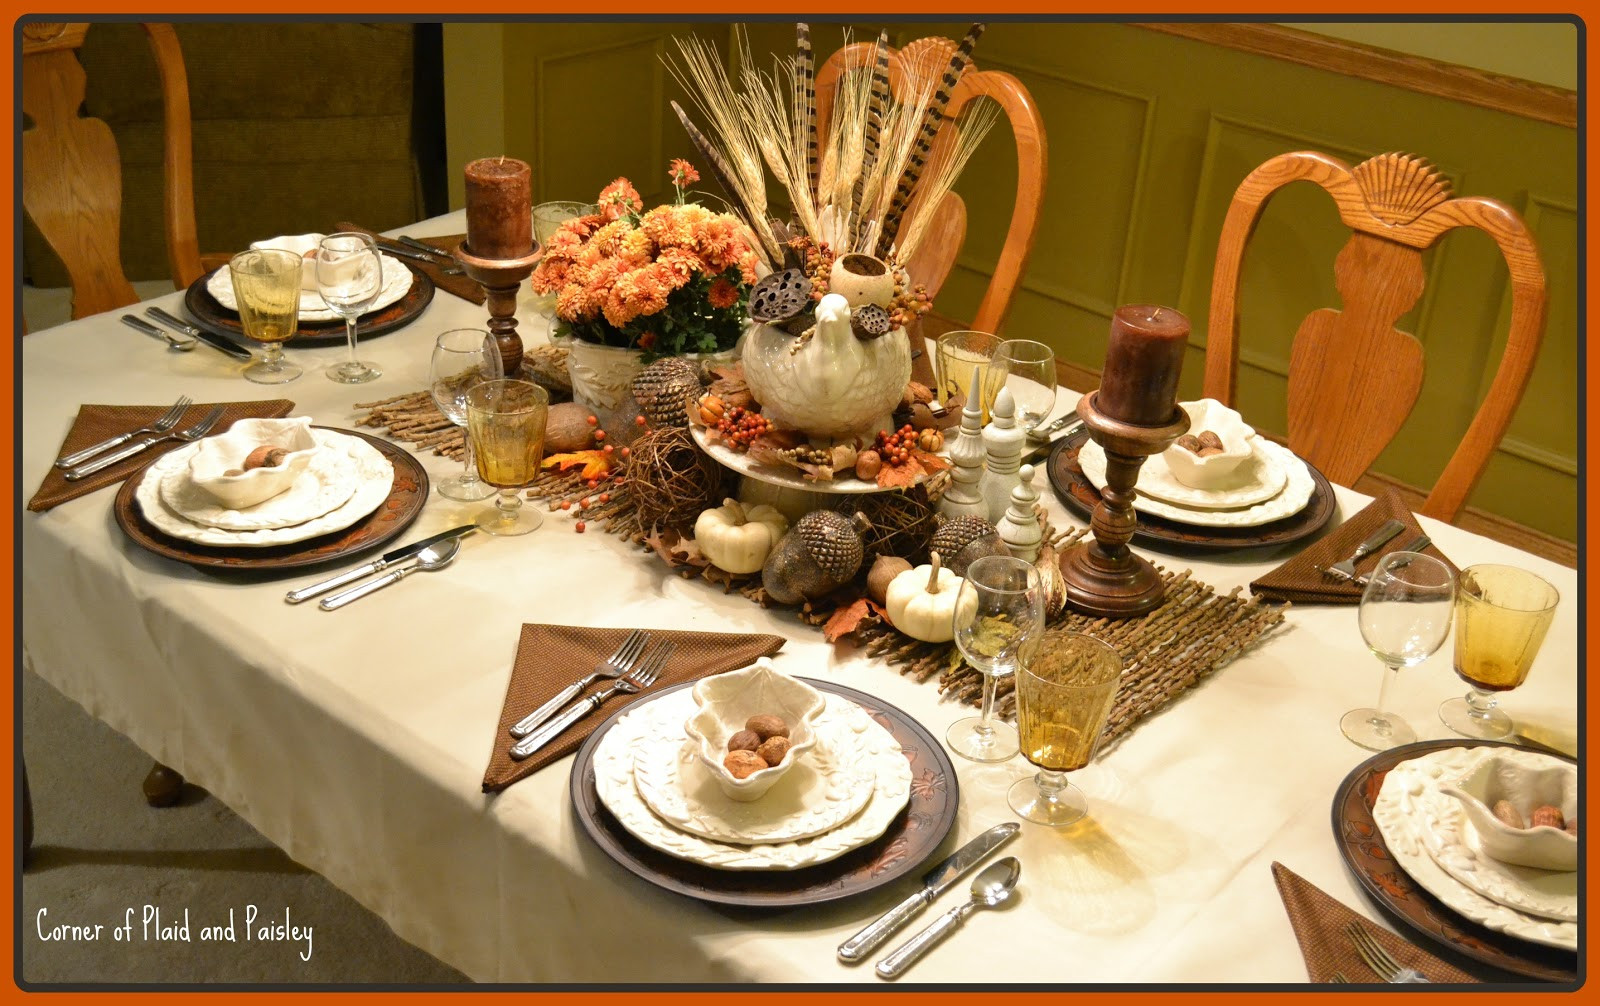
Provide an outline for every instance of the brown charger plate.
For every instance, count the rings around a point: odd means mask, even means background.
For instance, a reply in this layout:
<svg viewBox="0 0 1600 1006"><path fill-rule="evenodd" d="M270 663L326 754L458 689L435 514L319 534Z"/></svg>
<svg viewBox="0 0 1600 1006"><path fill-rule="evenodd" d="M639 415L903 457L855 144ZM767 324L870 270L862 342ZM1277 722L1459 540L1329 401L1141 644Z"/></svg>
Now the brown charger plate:
<svg viewBox="0 0 1600 1006"><path fill-rule="evenodd" d="M578 822L593 841L624 868L656 886L703 901L749 907L772 908L817 904L854 896L882 887L913 871L935 853L954 826L959 795L956 770L938 741L910 715L864 692L821 680L802 678L812 686L856 702L901 744L911 763L912 778L909 804L879 839L834 860L793 871L731 871L715 869L675 858L642 843L623 828L602 804L596 790L592 756L613 722L633 706L618 710L594 731L576 753L569 786ZM689 682L661 691L660 696L693 685Z"/></svg>
<svg viewBox="0 0 1600 1006"><path fill-rule="evenodd" d="M358 320L357 339L361 341L399 329L416 319L432 301L435 291L434 282L423 272L405 263L413 276L411 287L401 299L380 310L362 315ZM207 291L206 284L212 274L208 273L192 283L185 294L184 305L187 313L201 325L232 338L247 349L255 345L244 333L237 312L224 307ZM297 345L317 346L343 344L346 338L344 319L300 323L296 335L284 345L291 349Z"/></svg>
<svg viewBox="0 0 1600 1006"><path fill-rule="evenodd" d="M297 570L336 561L383 544L400 535L421 511L429 493L429 478L419 462L406 450L361 432L327 427L315 427L362 438L386 456L394 466L394 481L389 497L370 514L349 527L300 542L257 548L208 546L175 538L158 530L143 517L134 496L151 466L146 465L124 481L115 499L113 510L117 523L134 543L156 554L201 568L258 571Z"/></svg>
<svg viewBox="0 0 1600 1006"><path fill-rule="evenodd" d="M1301 540L1322 530L1332 518L1337 508L1337 500L1327 479L1313 466L1306 463L1315 485L1307 505L1293 515L1253 527L1205 527L1140 513L1132 542L1146 547L1179 546L1187 549L1224 550L1280 545ZM1055 442L1048 459L1046 471L1051 486L1058 499L1077 516L1088 522L1100 498L1100 492L1084 474L1078 462L1078 452L1090 437L1087 428L1079 430Z"/></svg>
<svg viewBox="0 0 1600 1006"><path fill-rule="evenodd" d="M1332 828L1341 856L1373 902L1392 918L1443 949L1516 975L1555 982L1575 982L1578 978L1576 954L1533 943L1487 929L1460 916L1417 885L1394 861L1372 816L1372 809L1387 772L1402 762L1445 748L1488 746L1517 748L1505 743L1459 739L1446 739L1413 743L1381 752L1358 765L1338 787L1332 805Z"/></svg>

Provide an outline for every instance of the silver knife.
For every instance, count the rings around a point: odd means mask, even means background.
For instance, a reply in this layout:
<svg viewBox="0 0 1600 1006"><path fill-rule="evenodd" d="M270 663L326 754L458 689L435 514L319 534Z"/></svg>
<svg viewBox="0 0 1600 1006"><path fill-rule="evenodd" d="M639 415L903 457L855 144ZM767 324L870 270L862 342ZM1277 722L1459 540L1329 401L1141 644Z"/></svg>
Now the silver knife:
<svg viewBox="0 0 1600 1006"><path fill-rule="evenodd" d="M476 529L476 525L469 524L453 528L388 552L378 559L336 576L286 593L285 597L286 603L297 604L326 592L382 570L393 564L413 557L431 545L450 538L467 534Z"/></svg>
<svg viewBox="0 0 1600 1006"><path fill-rule="evenodd" d="M417 251L435 256L453 264L455 260L449 252L406 235L401 235L395 240Z"/></svg>
<svg viewBox="0 0 1600 1006"><path fill-rule="evenodd" d="M1027 431L1029 437L1037 439L1046 438L1057 431L1078 421L1078 411L1074 409L1046 424Z"/></svg>
<svg viewBox="0 0 1600 1006"><path fill-rule="evenodd" d="M222 336L184 321L158 307L146 307L145 314L184 334L200 340L212 347L236 359L249 360L254 357L250 350Z"/></svg>
<svg viewBox="0 0 1600 1006"><path fill-rule="evenodd" d="M838 947L838 958L848 963L854 963L863 959L892 935L916 917L944 891L1018 833L1021 824L1010 822L992 827L969 842L924 875L922 888Z"/></svg>

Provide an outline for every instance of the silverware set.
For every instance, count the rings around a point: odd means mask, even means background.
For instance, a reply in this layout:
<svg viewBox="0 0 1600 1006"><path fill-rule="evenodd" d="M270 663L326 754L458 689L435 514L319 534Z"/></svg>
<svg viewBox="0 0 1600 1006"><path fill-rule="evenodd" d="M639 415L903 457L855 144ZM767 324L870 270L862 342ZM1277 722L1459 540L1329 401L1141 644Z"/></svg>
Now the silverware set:
<svg viewBox="0 0 1600 1006"><path fill-rule="evenodd" d="M383 575L324 599L318 606L323 610L334 610L402 579L416 571L432 572L443 568L453 561L458 551L461 538L475 530L475 525L468 524L455 527L390 551L378 558L346 572L287 592L285 598L286 603L297 604L378 573ZM395 565L409 559L414 560L411 564L390 570Z"/></svg>
<svg viewBox="0 0 1600 1006"><path fill-rule="evenodd" d="M570 685L557 696L512 728L513 735L522 737L509 749L513 760L521 760L535 753L615 696L622 694L634 694L655 684L676 647L670 640L649 647L649 634L636 629L615 653L589 674ZM541 713L546 715L580 693L589 683L606 678L614 678L613 683L602 691L573 703L552 718L528 728L524 735L516 735L517 728L522 728Z"/></svg>
<svg viewBox="0 0 1600 1006"><path fill-rule="evenodd" d="M166 327L160 327L132 314L120 315L121 322L141 333L163 341L167 344L169 351L186 353L194 349L198 343L202 342L234 358L247 361L253 358L250 350L220 335L200 328L176 317L158 307L151 306L145 309L146 316ZM167 328L176 330L181 336L172 334Z"/></svg>
<svg viewBox="0 0 1600 1006"><path fill-rule="evenodd" d="M221 418L226 406L218 405L193 425L175 432L171 431L191 403L185 395L155 423L117 436L57 460L54 467L64 468L63 477L70 482L75 482L140 453L157 443L172 439L191 443L207 435Z"/></svg>
<svg viewBox="0 0 1600 1006"><path fill-rule="evenodd" d="M1419 553L1431 545L1431 539L1426 533L1422 533L1400 547L1397 551ZM1369 581L1369 577L1365 575L1359 575L1354 578L1354 582L1365 588ZM1391 565L1391 569L1402 568L1410 563L1410 559L1403 561L1397 561Z"/></svg>

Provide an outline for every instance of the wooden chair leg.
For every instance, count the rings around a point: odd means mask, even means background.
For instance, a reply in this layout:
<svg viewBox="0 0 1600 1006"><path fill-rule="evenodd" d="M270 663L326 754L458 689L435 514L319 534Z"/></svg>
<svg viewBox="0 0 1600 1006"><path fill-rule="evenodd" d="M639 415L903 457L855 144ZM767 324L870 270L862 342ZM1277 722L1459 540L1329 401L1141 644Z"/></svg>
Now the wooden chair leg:
<svg viewBox="0 0 1600 1006"><path fill-rule="evenodd" d="M157 761L153 766L142 785L143 792L149 805L158 808L171 806L177 802L181 794L184 783L183 775Z"/></svg>

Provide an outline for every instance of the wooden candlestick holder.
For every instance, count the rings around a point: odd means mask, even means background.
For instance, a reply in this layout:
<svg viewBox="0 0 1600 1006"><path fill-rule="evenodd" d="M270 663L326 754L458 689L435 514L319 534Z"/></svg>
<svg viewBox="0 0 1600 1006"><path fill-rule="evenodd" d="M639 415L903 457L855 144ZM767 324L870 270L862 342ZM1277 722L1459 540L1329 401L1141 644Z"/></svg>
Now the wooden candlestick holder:
<svg viewBox="0 0 1600 1006"><path fill-rule="evenodd" d="M1138 522L1132 505L1139 471L1148 456L1164 451L1190 427L1188 413L1174 405L1173 418L1162 426L1133 425L1110 417L1098 408L1097 392L1089 392L1079 401L1078 412L1093 439L1106 453L1106 482L1091 520L1092 537L1070 550L1059 559L1069 604L1074 610L1095 616L1117 618L1141 615L1160 605L1165 587L1153 564L1131 552L1128 545Z"/></svg>
<svg viewBox="0 0 1600 1006"><path fill-rule="evenodd" d="M535 240L528 255L514 259L488 259L472 255L464 239L453 253L466 274L485 289L487 296L486 306L490 316L488 326L500 355L505 377L520 377L524 346L517 331L516 309L518 293L521 284L531 273L542 255L542 248Z"/></svg>

